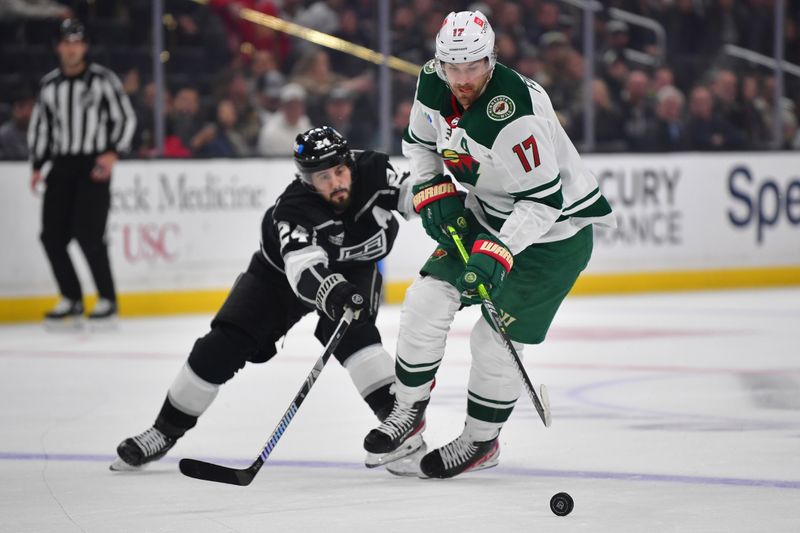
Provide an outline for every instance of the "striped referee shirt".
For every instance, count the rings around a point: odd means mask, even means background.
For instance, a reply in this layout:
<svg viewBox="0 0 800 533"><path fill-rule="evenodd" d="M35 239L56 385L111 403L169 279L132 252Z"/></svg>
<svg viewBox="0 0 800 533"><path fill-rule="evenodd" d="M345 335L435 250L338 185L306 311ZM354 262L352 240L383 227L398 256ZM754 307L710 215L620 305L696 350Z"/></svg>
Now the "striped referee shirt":
<svg viewBox="0 0 800 533"><path fill-rule="evenodd" d="M70 78L57 68L42 78L39 96L32 115L28 132L28 142L34 169L39 170L44 162L60 156L83 155L96 155L107 151L128 152L136 125L136 117L128 97L124 91L119 79L111 70L91 62L83 73Z"/></svg>

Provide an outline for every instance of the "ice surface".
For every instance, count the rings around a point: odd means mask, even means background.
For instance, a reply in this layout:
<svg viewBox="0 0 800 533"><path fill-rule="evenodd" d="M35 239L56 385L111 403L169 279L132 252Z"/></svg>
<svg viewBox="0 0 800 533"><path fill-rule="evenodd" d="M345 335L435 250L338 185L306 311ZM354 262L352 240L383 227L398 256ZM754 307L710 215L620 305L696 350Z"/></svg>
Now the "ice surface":
<svg viewBox="0 0 800 533"><path fill-rule="evenodd" d="M33 324L0 327L0 532L288 531L363 532L477 532L800 531L800 289L567 299L543 345L526 349L526 368L534 381L549 385L554 425L546 430L524 394L503 432L500 467L447 480L406 479L363 467L362 438L376 423L340 366L332 359L252 486L242 488L188 479L176 470L179 457L193 457L241 467L253 461L322 350L313 337L313 320L305 319L290 333L280 354L268 364L248 366L226 385L199 424L160 462L139 473L111 473L107 469L119 440L148 428L196 337L207 331L209 316L122 320L116 332L49 333ZM459 434L465 413L469 330L479 314L470 308L457 316L428 413L427 441L433 448ZM393 353L400 309L386 306L378 319L386 346ZM575 509L568 517L557 517L549 511L549 497L563 490L574 496Z"/></svg>

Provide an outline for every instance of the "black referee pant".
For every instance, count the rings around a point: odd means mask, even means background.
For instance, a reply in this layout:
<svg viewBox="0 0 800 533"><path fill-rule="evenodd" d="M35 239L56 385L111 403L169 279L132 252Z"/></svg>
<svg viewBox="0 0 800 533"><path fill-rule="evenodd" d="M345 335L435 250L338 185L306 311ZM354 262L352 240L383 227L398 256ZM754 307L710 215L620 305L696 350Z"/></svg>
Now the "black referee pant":
<svg viewBox="0 0 800 533"><path fill-rule="evenodd" d="M73 264L66 249L72 238L76 239L86 259L95 283L99 297L117 301L112 277L105 234L106 224L110 206L110 180L99 182L92 180L90 175L95 164L96 156L71 156L56 158L47 177L43 205L41 239L62 296L74 300L82 300L83 293Z"/></svg>

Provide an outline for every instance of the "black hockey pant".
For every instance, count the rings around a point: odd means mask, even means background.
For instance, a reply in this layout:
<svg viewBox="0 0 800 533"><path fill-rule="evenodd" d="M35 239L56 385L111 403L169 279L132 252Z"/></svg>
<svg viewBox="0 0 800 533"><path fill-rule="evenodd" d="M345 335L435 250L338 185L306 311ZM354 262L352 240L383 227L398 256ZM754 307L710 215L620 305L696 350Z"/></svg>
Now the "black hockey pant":
<svg viewBox="0 0 800 533"><path fill-rule="evenodd" d="M41 238L61 295L73 300L81 300L83 295L81 286L67 248L72 239L76 239L87 261L100 297L116 301L116 295L105 237L106 224L110 206L110 180L102 182L93 181L90 176L95 163L95 156L71 156L56 159L46 179L46 189L43 202Z"/></svg>
<svg viewBox="0 0 800 533"><path fill-rule="evenodd" d="M284 275L254 256L246 272L238 278L221 309L211 322L211 331L196 341L188 359L189 366L196 375L209 383L222 384L228 381L248 362L261 363L269 360L277 354L275 343L288 332L290 328L313 309L302 303L293 292ZM374 262L339 271L349 281L359 287L360 291L370 302L368 319L352 324L334 352L334 357L342 363L353 353L382 341L375 324L381 289L381 277ZM155 426L168 430L172 434L182 434L196 424L197 417L183 413L166 399ZM323 345L327 343L338 324L321 314L314 335ZM321 349L313 355L321 354Z"/></svg>

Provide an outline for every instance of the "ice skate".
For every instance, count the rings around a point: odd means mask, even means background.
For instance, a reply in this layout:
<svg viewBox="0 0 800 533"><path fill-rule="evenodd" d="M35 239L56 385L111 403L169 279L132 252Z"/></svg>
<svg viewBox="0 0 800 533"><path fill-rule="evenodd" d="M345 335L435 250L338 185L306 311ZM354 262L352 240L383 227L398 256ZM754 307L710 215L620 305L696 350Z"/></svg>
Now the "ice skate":
<svg viewBox="0 0 800 533"><path fill-rule="evenodd" d="M118 311L116 302L101 297L97 302L91 313L87 317L87 323L92 331L104 331L116 329L118 325L117 320Z"/></svg>
<svg viewBox="0 0 800 533"><path fill-rule="evenodd" d="M50 311L45 314L44 321L45 328L52 331L67 331L78 330L82 328L83 323L82 319L84 310L82 302L78 300L71 300L62 296L55 307Z"/></svg>
<svg viewBox="0 0 800 533"><path fill-rule="evenodd" d="M498 465L500 452L498 438L486 441L478 442L471 441L463 434L444 446L436 449L423 457L420 463L421 477L428 478L450 478L465 472L474 471L490 468Z"/></svg>
<svg viewBox="0 0 800 533"><path fill-rule="evenodd" d="M139 435L125 439L117 448L118 459L108 467L113 471L126 471L137 470L148 463L158 460L166 454L177 442L177 438L167 436L155 427L151 427Z"/></svg>
<svg viewBox="0 0 800 533"><path fill-rule="evenodd" d="M421 446L417 450L386 465L386 470L391 474L402 477L423 477L420 467L420 461L428 452L427 444L423 441Z"/></svg>
<svg viewBox="0 0 800 533"><path fill-rule="evenodd" d="M425 399L410 405L402 405L396 402L390 414L378 428L371 430L364 440L364 447L367 452L365 464L368 468L372 468L390 463L415 452L424 444L422 433L425 428L425 412L429 399Z"/></svg>

